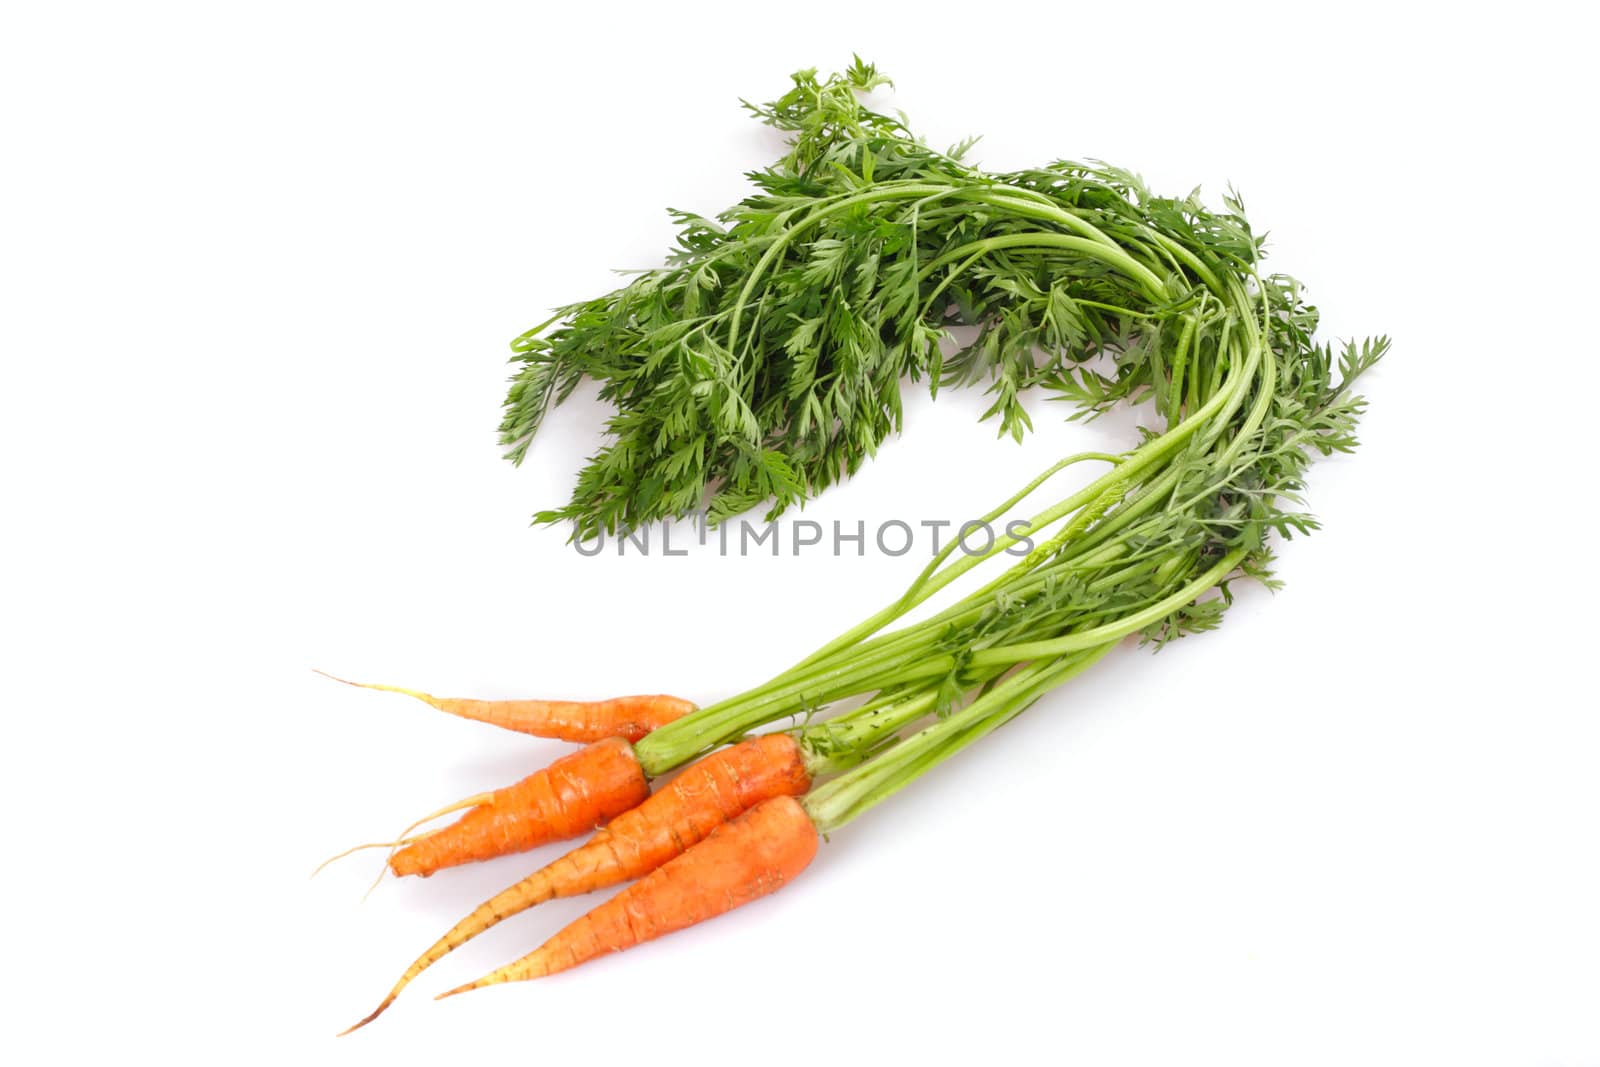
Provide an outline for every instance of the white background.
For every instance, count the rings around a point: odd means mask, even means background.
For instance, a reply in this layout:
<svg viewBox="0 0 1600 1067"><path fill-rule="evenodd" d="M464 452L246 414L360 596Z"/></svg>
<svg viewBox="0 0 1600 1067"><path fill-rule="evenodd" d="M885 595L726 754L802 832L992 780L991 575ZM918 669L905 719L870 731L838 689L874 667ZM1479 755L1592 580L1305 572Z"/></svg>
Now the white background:
<svg viewBox="0 0 1600 1067"><path fill-rule="evenodd" d="M0 29L4 525L5 1040L29 1060L147 1053L186 1062L562 1063L940 1062L1006 1055L1097 1064L1600 1064L1600 723L1593 698L1594 476L1579 445L1596 405L1592 38L1537 3L1496 8L1321 5L811 4L697 10L685 5L60 5L10 6ZM548 853L384 886L361 906L374 853L306 879L317 860L461 795L514 780L563 751L316 678L311 666L458 695L594 695L666 689L707 703L757 682L896 593L920 563L872 557L580 559L530 512L561 501L600 427L591 391L560 411L521 470L502 462L494 438L509 339L561 303L612 287L612 270L657 264L671 235L665 206L719 211L778 147L736 104L780 94L793 68L847 64L853 50L877 61L899 84L880 98L940 146L981 132L976 158L995 169L1066 157L1112 160L1168 192L1241 190L1278 268L1306 280L1331 338L1389 332L1395 352L1371 380L1362 451L1315 467L1310 500L1327 529L1283 549L1284 593L1247 590L1222 629L1151 655L1131 647L833 838L800 883L742 912L559 978L432 1004L428 995L520 955L588 904L572 900L516 918L435 968L375 1027L336 1042L412 956L465 911ZM1125 445L1127 425L1067 426L1042 402L1023 448L978 424L979 396L911 393L907 429L864 474L806 509L815 520L966 518L1067 450Z"/></svg>

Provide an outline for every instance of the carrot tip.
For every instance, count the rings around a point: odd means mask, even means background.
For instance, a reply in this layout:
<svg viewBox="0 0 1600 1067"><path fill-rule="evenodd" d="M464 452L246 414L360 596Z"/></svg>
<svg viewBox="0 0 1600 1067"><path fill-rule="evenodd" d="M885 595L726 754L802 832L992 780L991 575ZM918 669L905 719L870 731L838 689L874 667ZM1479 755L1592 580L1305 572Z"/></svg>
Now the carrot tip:
<svg viewBox="0 0 1600 1067"><path fill-rule="evenodd" d="M377 691L396 693L413 697L431 705L438 706L437 700L431 695L414 689L377 683L363 683L343 678L317 668L312 668L313 672L334 681L353 687Z"/></svg>
<svg viewBox="0 0 1600 1067"><path fill-rule="evenodd" d="M436 995L435 1000L440 1000L479 988L484 984L481 979L459 986Z"/></svg>
<svg viewBox="0 0 1600 1067"><path fill-rule="evenodd" d="M336 1037L343 1037L363 1027L374 1020L393 1004L398 994L398 991L391 991L372 1012L356 1023L339 1033Z"/></svg>

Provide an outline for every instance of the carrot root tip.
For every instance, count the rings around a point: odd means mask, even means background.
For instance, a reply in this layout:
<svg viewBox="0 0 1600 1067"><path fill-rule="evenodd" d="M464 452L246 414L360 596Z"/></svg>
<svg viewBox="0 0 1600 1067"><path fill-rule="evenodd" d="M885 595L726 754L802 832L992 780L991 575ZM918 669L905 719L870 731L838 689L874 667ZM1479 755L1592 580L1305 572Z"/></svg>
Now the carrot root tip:
<svg viewBox="0 0 1600 1067"><path fill-rule="evenodd" d="M427 693L409 688L376 683L364 683L343 678L317 668L312 668L313 672L329 679L352 687L384 692L396 693L409 696L437 707L439 703L438 699Z"/></svg>
<svg viewBox="0 0 1600 1067"><path fill-rule="evenodd" d="M388 1008L395 1001L395 995L391 993L372 1012L356 1023L340 1032L335 1036L342 1037L362 1028L374 1020Z"/></svg>

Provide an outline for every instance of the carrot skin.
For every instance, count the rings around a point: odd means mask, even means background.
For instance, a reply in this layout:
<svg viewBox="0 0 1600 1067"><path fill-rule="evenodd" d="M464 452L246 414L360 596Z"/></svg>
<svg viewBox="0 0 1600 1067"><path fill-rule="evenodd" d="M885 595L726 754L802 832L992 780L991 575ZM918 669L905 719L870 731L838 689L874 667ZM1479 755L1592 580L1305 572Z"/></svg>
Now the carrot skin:
<svg viewBox="0 0 1600 1067"><path fill-rule="evenodd" d="M708 837L564 928L533 953L476 981L441 994L447 996L493 984L537 978L564 971L605 954L619 951L701 922L769 894L790 881L808 866L817 851L820 836L805 809L791 796L768 799L732 821L717 827Z"/></svg>
<svg viewBox="0 0 1600 1067"><path fill-rule="evenodd" d="M719 826L771 797L804 795L812 784L802 749L790 735L778 733L759 736L715 752L694 763L642 803L616 817L587 842L481 904L413 962L374 1012L350 1029L356 1029L380 1015L419 974L458 947L507 918L549 900L580 895L644 876L708 837Z"/></svg>
<svg viewBox="0 0 1600 1067"><path fill-rule="evenodd" d="M490 794L488 800L470 809L459 820L404 847L391 856L390 865L396 876L428 875L440 869L532 849L546 843L578 836L638 805L649 796L649 785L629 743L621 738L609 738L571 754L515 784Z"/></svg>
<svg viewBox="0 0 1600 1067"><path fill-rule="evenodd" d="M810 790L811 780L802 749L792 736L779 733L752 738L708 755L690 766L645 802L614 820L577 852L592 849L603 859L584 877L581 867L570 876L554 879L554 896L578 895L647 874L709 836L718 827L766 800L779 795L798 796Z"/></svg>
<svg viewBox="0 0 1600 1067"><path fill-rule="evenodd" d="M654 730L698 709L693 702L665 694L625 696L596 701L530 700L486 700L436 697L422 691L391 685L354 682L318 671L333 679L356 687L408 695L446 713L533 736L587 744L618 736L634 743Z"/></svg>
<svg viewBox="0 0 1600 1067"><path fill-rule="evenodd" d="M535 736L589 744L616 735L632 742L696 709L692 702L668 695L620 697L590 702L542 700L489 701L457 698L424 698L431 705L447 713Z"/></svg>

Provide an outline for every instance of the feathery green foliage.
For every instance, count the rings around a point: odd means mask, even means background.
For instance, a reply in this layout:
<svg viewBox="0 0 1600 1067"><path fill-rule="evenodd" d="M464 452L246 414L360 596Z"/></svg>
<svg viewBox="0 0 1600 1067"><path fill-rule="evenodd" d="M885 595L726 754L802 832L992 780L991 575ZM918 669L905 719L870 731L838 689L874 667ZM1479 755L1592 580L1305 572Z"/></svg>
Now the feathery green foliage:
<svg viewBox="0 0 1600 1067"><path fill-rule="evenodd" d="M571 522L579 538L707 508L713 522L765 504L769 518L853 473L901 423L901 387L906 379L939 387L987 383L1000 432L1020 439L1031 424L1019 396L1037 384L1083 402L1120 400L1146 389L1162 365L1145 354L1170 342L1168 324L1198 297L1194 280L1154 234L1156 227L1199 237L1228 262L1248 265L1256 247L1240 214L1210 215L1196 201L1153 198L1132 175L1109 168L1063 163L1011 175L989 175L915 139L900 121L863 107L856 94L887 81L859 60L846 73L819 80L814 70L797 73L790 93L751 112L794 137L787 156L750 177L758 191L715 219L674 211L681 230L669 263L600 298L567 307L513 343L519 369L507 398L500 436L519 462L547 411L589 376L616 410L607 425L610 440L583 469L570 502L538 519ZM1115 384L1084 372L1080 365L1107 349L1124 352ZM950 326L976 326L971 342L945 355Z"/></svg>

